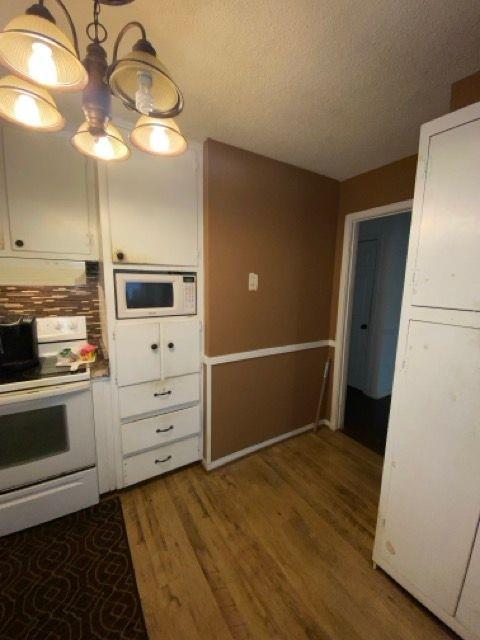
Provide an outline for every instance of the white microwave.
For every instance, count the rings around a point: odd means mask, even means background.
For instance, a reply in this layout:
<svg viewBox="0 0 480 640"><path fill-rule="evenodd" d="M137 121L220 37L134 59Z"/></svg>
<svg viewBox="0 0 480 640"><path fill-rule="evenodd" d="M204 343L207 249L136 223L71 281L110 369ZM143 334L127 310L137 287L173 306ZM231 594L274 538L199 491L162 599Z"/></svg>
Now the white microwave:
<svg viewBox="0 0 480 640"><path fill-rule="evenodd" d="M118 319L190 315L195 315L197 310L196 282L197 278L196 273L115 270L116 313Z"/></svg>

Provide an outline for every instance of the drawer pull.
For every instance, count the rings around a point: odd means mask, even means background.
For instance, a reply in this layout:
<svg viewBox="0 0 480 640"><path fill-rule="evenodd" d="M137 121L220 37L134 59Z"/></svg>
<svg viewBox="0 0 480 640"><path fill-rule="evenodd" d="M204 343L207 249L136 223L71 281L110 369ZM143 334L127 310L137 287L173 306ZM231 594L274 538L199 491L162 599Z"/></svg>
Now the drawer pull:
<svg viewBox="0 0 480 640"><path fill-rule="evenodd" d="M163 433L168 432L174 429L174 425L170 425L168 428L162 429L158 428L156 429L156 433Z"/></svg>
<svg viewBox="0 0 480 640"><path fill-rule="evenodd" d="M171 395L172 391L170 389L169 391L161 392L154 393L154 397L166 396Z"/></svg>
<svg viewBox="0 0 480 640"><path fill-rule="evenodd" d="M170 455L163 459L157 459L155 460L155 464L158 464L163 463L169 461L172 457L172 455Z"/></svg>

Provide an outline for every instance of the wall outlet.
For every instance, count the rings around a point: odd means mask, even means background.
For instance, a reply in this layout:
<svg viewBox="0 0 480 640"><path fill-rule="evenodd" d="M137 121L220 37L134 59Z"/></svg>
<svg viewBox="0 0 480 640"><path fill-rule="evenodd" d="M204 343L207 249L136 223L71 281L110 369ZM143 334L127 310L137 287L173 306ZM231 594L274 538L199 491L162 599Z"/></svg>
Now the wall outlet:
<svg viewBox="0 0 480 640"><path fill-rule="evenodd" d="M257 291L258 289L258 274L254 273L249 273L248 284L248 290L251 291Z"/></svg>

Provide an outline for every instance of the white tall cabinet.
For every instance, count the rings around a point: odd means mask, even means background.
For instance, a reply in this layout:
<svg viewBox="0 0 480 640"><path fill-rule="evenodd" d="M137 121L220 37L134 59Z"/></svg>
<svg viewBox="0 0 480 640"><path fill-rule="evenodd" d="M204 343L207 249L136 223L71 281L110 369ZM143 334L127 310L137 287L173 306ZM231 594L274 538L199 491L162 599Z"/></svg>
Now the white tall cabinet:
<svg viewBox="0 0 480 640"><path fill-rule="evenodd" d="M201 359L203 348L202 333L203 291L202 229L202 146L193 143L181 157L160 159L134 150L126 163L99 165L99 198L111 380L112 414L116 484L119 488L139 482L201 459L202 448L201 407L203 401ZM118 319L116 312L114 271L122 270L196 273L198 314L189 316Z"/></svg>
<svg viewBox="0 0 480 640"><path fill-rule="evenodd" d="M480 640L480 535L478 531L480 515L480 129L480 103L440 118L422 127L416 185L387 444L374 555L374 561L466 640Z"/></svg>

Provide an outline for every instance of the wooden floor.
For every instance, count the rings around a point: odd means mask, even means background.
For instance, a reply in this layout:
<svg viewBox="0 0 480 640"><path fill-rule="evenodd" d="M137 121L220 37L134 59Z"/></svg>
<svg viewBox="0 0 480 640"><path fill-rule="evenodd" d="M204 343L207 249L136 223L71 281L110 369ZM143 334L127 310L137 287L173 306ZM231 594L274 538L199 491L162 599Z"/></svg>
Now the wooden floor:
<svg viewBox="0 0 480 640"><path fill-rule="evenodd" d="M379 570L372 569L371 557L381 474L381 458L344 435L324 430L317 437L311 433L294 438L207 474L199 464L124 492L121 498L150 640L257 640L270 639L301 640L434 640L456 637Z"/></svg>

